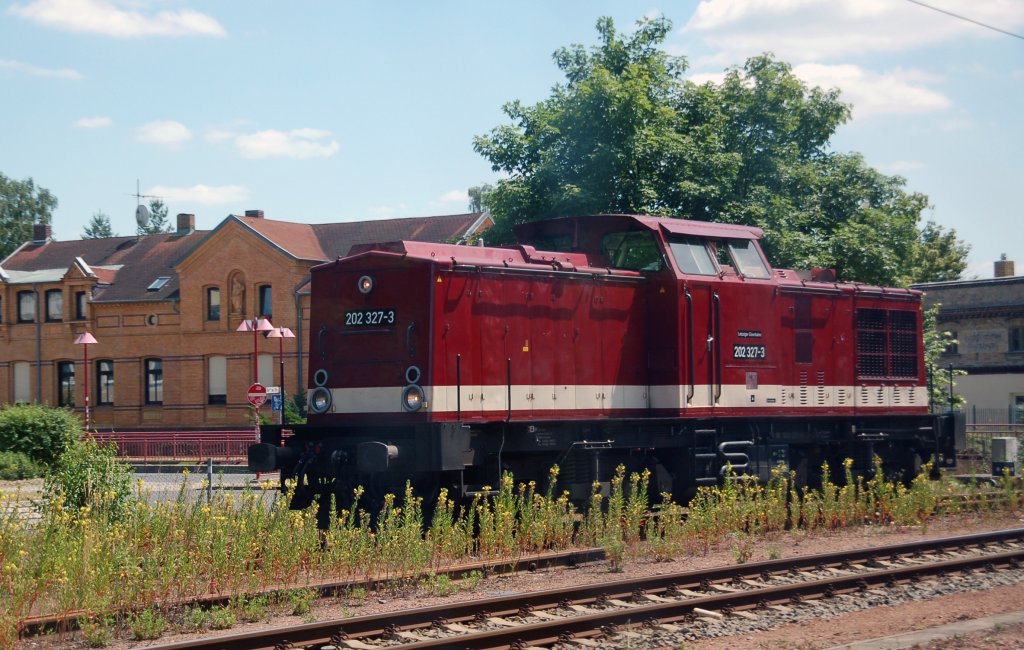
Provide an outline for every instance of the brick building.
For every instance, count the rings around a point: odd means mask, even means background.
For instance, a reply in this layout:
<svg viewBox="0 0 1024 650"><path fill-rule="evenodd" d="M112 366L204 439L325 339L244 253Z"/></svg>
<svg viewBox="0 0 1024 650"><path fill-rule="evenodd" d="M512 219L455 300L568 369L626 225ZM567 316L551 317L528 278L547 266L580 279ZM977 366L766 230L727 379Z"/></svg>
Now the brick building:
<svg viewBox="0 0 1024 650"><path fill-rule="evenodd" d="M196 231L194 215L178 215L176 233L52 242L48 226L36 225L34 237L0 263L0 403L29 402L68 406L84 414L87 376L92 426L97 429L163 429L183 427L238 427L251 418L245 390L255 380L254 350L261 384L280 384L279 355L281 341L235 331L243 320L265 315L277 327L289 327L297 336L283 341L286 394L305 389L305 359L301 353L308 338L308 285L310 267L345 254L353 244L395 240L458 241L483 231L492 223L487 213L316 225L269 220L256 210L227 217L211 231ZM98 341L88 346L89 368L84 367L86 349L72 341L86 330Z"/></svg>
<svg viewBox="0 0 1024 650"><path fill-rule="evenodd" d="M1004 257L995 266L995 277L991 279L930 283L914 286L925 292L925 306L941 305L936 319L940 330L951 332L957 343L946 350L940 362L967 371L967 376L957 378L956 391L965 398L969 422L982 423L1022 422L1024 415L1024 276L1014 276L1014 263Z"/></svg>

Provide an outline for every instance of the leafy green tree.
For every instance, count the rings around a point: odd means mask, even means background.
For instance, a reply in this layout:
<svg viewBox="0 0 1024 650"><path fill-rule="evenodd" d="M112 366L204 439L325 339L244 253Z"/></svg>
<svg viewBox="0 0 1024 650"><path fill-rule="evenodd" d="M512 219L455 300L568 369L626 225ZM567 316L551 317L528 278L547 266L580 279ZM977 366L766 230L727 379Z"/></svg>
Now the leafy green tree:
<svg viewBox="0 0 1024 650"><path fill-rule="evenodd" d="M306 405L306 391L302 390L299 394L290 396L284 401L284 424L304 424L307 418Z"/></svg>
<svg viewBox="0 0 1024 650"><path fill-rule="evenodd" d="M964 397L955 391L956 378L967 375L966 370L953 368L948 364L942 364L941 356L950 345L957 343L951 332L940 330L937 324L937 317L941 304L937 303L925 311L923 317L924 348L926 371L929 382L929 403L933 410L938 411L961 408L965 403Z"/></svg>
<svg viewBox="0 0 1024 650"><path fill-rule="evenodd" d="M468 207L470 212L482 212L488 209L488 195L494 188L489 184L482 184L482 185L470 187L468 193L470 199Z"/></svg>
<svg viewBox="0 0 1024 650"><path fill-rule="evenodd" d="M82 236L83 239L105 238L116 236L113 232L109 216L100 210L93 214L89 223L83 231Z"/></svg>
<svg viewBox="0 0 1024 650"><path fill-rule="evenodd" d="M171 227L168 221L168 207L159 199L151 199L149 205L150 217L146 224L137 228L137 234L140 235L168 233L172 231Z"/></svg>
<svg viewBox="0 0 1024 650"><path fill-rule="evenodd" d="M58 206L58 200L49 190L36 186L31 178L24 181L17 181L0 173L0 259L4 258L25 242L31 240L33 235L33 223L50 224L52 219L52 211Z"/></svg>
<svg viewBox="0 0 1024 650"><path fill-rule="evenodd" d="M531 220L603 212L637 213L754 225L765 229L763 244L774 264L796 268L835 267L840 277L881 284L905 284L936 275L918 259L940 248L954 257L942 268L951 277L966 258L966 247L952 234L917 228L928 201L924 195L904 191L905 180L870 168L859 154L829 152L830 137L850 116L850 106L840 101L838 89L807 88L793 73L790 66L767 55L752 57L745 65L728 70L722 82L697 85L684 79L686 60L658 49L672 27L666 18L641 20L631 35L618 34L611 19L602 17L597 24L599 44L592 48L576 45L556 51L553 58L566 80L553 88L550 97L530 107L514 100L503 107L511 122L474 139L474 148L505 176L486 197L496 224L488 233L489 240L510 241L512 226Z"/></svg>
<svg viewBox="0 0 1024 650"><path fill-rule="evenodd" d="M921 234L913 253L910 276L914 282L940 282L960 279L967 266L967 257L970 247L957 237L956 229L947 230L930 219L921 230Z"/></svg>

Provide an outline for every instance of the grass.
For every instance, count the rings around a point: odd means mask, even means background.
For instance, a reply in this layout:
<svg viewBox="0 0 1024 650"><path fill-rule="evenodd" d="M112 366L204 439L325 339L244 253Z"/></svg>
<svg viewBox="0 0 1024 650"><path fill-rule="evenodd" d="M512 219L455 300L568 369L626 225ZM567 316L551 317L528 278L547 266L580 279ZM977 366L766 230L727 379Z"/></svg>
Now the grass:
<svg viewBox="0 0 1024 650"><path fill-rule="evenodd" d="M408 487L402 495L387 498L373 528L368 514L356 508L337 513L326 532L317 531L315 510L290 511L282 494L267 506L258 490L216 495L210 502L187 495L183 487L173 501L151 503L141 494L118 518L86 507L74 510L52 503L37 522L27 523L13 514L0 515L0 628L0 648L12 648L27 617L77 614L87 642L101 647L114 633L141 639L157 638L168 629L226 629L240 621L261 620L278 613L308 616L316 593L310 586L321 581L355 581L372 577L402 589L418 586L440 595L474 587L481 577L469 576L457 583L437 571L445 565L479 559L512 559L538 551L602 545L613 571L632 558L667 559L704 552L721 543L731 542L736 562L751 560L756 537L791 529L830 530L848 526L895 524L926 527L946 494L979 489L926 480L928 468L909 485L853 475L851 462L840 467L840 481L824 466L822 488L808 491L794 486L792 474L778 469L766 485L732 475L721 486L701 487L685 512L665 494L651 511L648 507L647 475L616 471L607 497L595 485L588 507L580 512L557 487L558 471L554 467L543 490L505 474L495 494L458 509L443 492L429 524L425 526L422 501ZM980 508L1017 510L1024 504L1011 477L1003 478L1000 498L983 502ZM228 606L206 610L183 607L181 603L211 595L230 598ZM356 602L366 599L366 590L355 586L348 597ZM271 600L263 593L283 587L282 595Z"/></svg>

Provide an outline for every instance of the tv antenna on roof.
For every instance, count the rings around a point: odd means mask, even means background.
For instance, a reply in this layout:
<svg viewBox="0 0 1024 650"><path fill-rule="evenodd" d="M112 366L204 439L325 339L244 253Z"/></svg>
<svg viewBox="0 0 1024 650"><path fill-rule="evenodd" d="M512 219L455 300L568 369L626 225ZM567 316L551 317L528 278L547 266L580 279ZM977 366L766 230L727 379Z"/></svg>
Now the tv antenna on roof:
<svg viewBox="0 0 1024 650"><path fill-rule="evenodd" d="M148 225L150 217L150 212L146 205L141 203L141 198L156 199L160 199L161 197L153 195L141 195L139 185L139 181L137 178L137 184L136 193L130 196L135 196L137 200L137 204L135 216L139 229L143 229Z"/></svg>

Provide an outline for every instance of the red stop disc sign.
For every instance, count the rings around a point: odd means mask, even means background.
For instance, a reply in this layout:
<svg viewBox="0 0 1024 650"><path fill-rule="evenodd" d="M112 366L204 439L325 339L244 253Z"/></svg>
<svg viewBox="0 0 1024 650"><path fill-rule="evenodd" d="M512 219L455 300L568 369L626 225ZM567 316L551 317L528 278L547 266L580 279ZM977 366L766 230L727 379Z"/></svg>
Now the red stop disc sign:
<svg viewBox="0 0 1024 650"><path fill-rule="evenodd" d="M264 405L268 399L266 387L259 383L254 383L248 388L247 397L250 404L257 407Z"/></svg>

